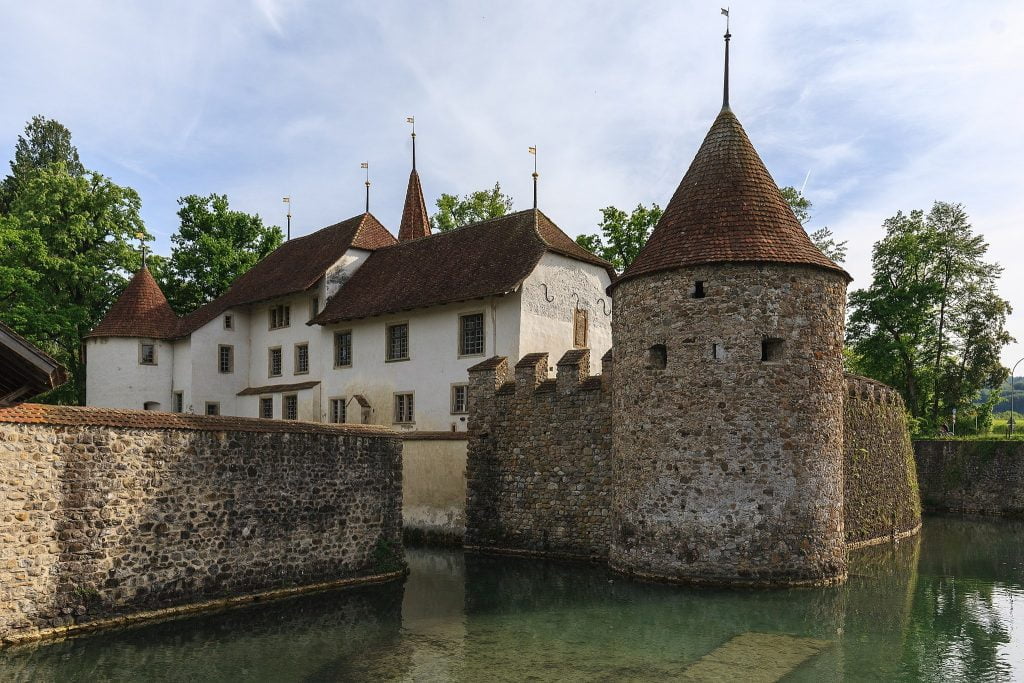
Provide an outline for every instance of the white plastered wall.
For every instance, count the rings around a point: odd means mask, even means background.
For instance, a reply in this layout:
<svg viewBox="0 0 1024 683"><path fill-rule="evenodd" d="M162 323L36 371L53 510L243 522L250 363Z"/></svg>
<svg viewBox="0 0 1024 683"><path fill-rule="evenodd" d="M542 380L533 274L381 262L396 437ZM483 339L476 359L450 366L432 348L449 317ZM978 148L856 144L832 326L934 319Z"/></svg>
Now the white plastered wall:
<svg viewBox="0 0 1024 683"><path fill-rule="evenodd" d="M522 294L522 310L520 334L521 356L509 356L512 362L527 353L547 351L552 369L566 351L573 348L573 328L574 310L578 308L588 310L588 346L591 350L591 373L600 372L600 359L611 346L611 316L611 301L604 292L611 279L604 268L548 252L544 255L537 266L524 283Z"/></svg>
<svg viewBox="0 0 1024 683"><path fill-rule="evenodd" d="M322 381L321 420L327 421L331 397L348 399L347 422L360 422L360 407L351 398L357 394L364 396L372 406L371 423L387 425L403 430L432 431L451 431L453 423L458 432L466 429L466 416L451 414L451 385L468 383L468 368L486 358L496 354L512 357L518 355L519 296L518 292L504 296L421 309L414 311L325 326L323 334L323 353L317 355ZM484 313L485 353L473 356L458 356L459 316L472 313ZM409 323L410 360L385 362L385 330L387 325L400 322ZM352 330L352 367L334 368L333 347L334 332ZM396 393L414 393L415 424L393 425L393 401Z"/></svg>
<svg viewBox="0 0 1024 683"><path fill-rule="evenodd" d="M164 341L136 338L102 337L86 339L87 368L86 385L86 403L90 406L112 408L144 409L146 403L156 403L163 412L173 410L171 392L174 357L172 344ZM140 345L143 341L154 344L156 353L156 365L144 365L140 363Z"/></svg>

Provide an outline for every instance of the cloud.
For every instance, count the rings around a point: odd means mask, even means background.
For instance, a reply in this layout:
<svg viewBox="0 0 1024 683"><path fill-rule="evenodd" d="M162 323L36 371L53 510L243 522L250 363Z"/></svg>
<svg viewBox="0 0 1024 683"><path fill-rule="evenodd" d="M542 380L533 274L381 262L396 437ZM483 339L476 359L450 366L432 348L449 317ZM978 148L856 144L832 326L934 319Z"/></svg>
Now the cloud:
<svg viewBox="0 0 1024 683"><path fill-rule="evenodd" d="M594 231L601 206L667 203L715 115L721 100L722 19L716 6L686 2L578 4L531 1L482 5L466 1L420 3L245 0L223 3L136 3L19 3L8 8L0 71L8 95L0 105L0 144L10 149L26 120L41 112L70 126L86 164L141 192L147 225L158 237L157 250L167 252L180 194L226 192L234 205L283 224L282 195L295 197L294 234L302 234L362 210L363 190L359 161L371 161L374 212L390 227L397 226L410 163L407 115L417 116L418 165L430 205L441 192L465 193L500 181L523 208L532 198L528 145L539 146L541 207L570 234ZM860 287L870 278L870 245L881 236L881 222L899 209L926 208L936 199L963 202L1006 270L1003 293L1023 308L1024 277L1016 224L1022 210L1018 170L1024 149L1024 84L1015 72L1024 59L1024 8L1008 1L986 4L914 2L833 2L819 3L745 3L732 6L732 104L777 182L799 186L810 169L807 194L815 203L815 224L828 225L851 244L849 267ZM1024 341L1024 308L1012 318L1013 333ZM1006 357L1024 355L1019 344Z"/></svg>

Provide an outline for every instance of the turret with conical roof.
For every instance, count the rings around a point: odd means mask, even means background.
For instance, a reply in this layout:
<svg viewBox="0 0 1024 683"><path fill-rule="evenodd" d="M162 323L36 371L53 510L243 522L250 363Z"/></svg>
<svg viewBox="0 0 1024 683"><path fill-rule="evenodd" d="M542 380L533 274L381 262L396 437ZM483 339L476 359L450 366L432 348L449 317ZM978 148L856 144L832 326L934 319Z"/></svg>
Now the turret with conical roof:
<svg viewBox="0 0 1024 683"><path fill-rule="evenodd" d="M101 321L86 337L133 337L159 339L169 339L175 337L179 319L170 306L165 296L145 264L143 264Z"/></svg>
<svg viewBox="0 0 1024 683"><path fill-rule="evenodd" d="M703 583L790 585L831 583L845 578L842 447L843 402L842 345L847 274L815 248L782 197L728 103L727 89L724 105L644 249L610 289L613 297L614 389L613 438L618 486L614 494L610 564L618 571L651 579Z"/></svg>
<svg viewBox="0 0 1024 683"><path fill-rule="evenodd" d="M406 119L413 126L411 135L412 143L412 165L398 236L399 242L426 236L431 234L430 223L420 180L416 167L416 144L415 121L412 116Z"/></svg>

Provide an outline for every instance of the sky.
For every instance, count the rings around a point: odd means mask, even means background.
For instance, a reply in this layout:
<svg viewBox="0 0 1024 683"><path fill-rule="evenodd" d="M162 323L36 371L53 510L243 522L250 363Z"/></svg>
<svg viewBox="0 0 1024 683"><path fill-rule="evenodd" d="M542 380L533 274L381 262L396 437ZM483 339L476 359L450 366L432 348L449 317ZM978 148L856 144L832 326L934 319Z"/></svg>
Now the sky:
<svg viewBox="0 0 1024 683"><path fill-rule="evenodd" d="M0 30L0 158L11 158L17 137L33 114L43 114L68 126L86 166L138 191L155 252L167 254L177 222L177 198L189 194L227 193L232 206L284 227L287 195L293 198L293 237L363 212L363 162L370 163L371 211L396 233L410 166L409 115L417 119L417 164L430 210L441 193L463 194L500 183L519 209L532 205L530 145L538 147L540 208L570 235L595 232L602 206L666 205L721 106L723 28L719 2L673 0L642 2L311 2L276 0L141 3L124 1L5 2ZM814 204L811 228L827 225L850 245L846 265L857 287L869 285L871 247L883 234L882 221L900 210L927 209L937 200L962 203L991 246L989 257L1005 266L1000 292L1016 307L1009 329L1019 340L1002 355L1007 366L1024 356L1024 149L1024 2L861 1L773 2L747 0L731 3L731 105L778 184L801 187Z"/></svg>

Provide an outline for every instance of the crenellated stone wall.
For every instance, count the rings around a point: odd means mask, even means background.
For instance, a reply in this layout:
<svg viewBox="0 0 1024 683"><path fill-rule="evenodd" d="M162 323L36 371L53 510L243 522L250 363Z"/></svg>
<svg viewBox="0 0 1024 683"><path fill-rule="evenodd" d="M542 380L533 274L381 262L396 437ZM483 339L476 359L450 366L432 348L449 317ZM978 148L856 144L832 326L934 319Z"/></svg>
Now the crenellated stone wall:
<svg viewBox="0 0 1024 683"><path fill-rule="evenodd" d="M392 573L404 567L401 548L401 442L392 431L379 428L78 408L22 406L0 412L0 639L20 639L33 632L84 624L109 617L277 589Z"/></svg>
<svg viewBox="0 0 1024 683"><path fill-rule="evenodd" d="M914 533L921 525L921 508L914 454L907 423L905 405L897 390L874 380L849 374L845 378L847 391L844 402L844 512L847 543L856 546L867 545Z"/></svg>
<svg viewBox="0 0 1024 683"><path fill-rule="evenodd" d="M512 550L589 558L606 557L609 542L612 475L611 450L610 395L600 378L589 376L589 350L568 350L557 364L557 379L549 379L547 353L530 354L519 360L512 373L505 358L492 358L470 369L470 438L467 461L467 500L465 545L470 548Z"/></svg>
<svg viewBox="0 0 1024 683"><path fill-rule="evenodd" d="M470 369L470 436L467 461L466 546L474 550L607 559L611 540L611 506L615 489L620 486L612 451L612 378L619 368L613 366L611 352L602 359L603 374L589 377L589 351L569 351L559 362L557 379L547 378L548 358L542 354L528 354L512 368L504 357L493 357ZM846 374L844 380L845 392L836 399L842 404L844 444L841 479L846 547L869 545L914 533L921 525L915 466L902 400L895 390L869 379Z"/></svg>

